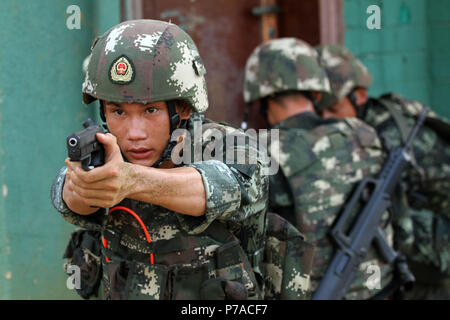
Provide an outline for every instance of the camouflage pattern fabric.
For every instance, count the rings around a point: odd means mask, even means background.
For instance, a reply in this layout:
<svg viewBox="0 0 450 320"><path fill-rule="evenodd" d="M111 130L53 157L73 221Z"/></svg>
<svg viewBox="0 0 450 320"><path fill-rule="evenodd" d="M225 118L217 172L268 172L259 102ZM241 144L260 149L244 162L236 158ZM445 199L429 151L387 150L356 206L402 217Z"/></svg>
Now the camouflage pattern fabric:
<svg viewBox="0 0 450 320"><path fill-rule="evenodd" d="M431 112L413 144L413 153L417 166L409 169L405 174L405 187L408 191L408 202L412 207L409 212L412 235L413 239L412 246L406 251L409 262L418 282L412 292L406 294L406 298L443 298L450 295L450 287L447 283L450 276L450 247L448 243L450 232L450 145L448 141L450 126L446 120L438 117L435 113ZM388 102L401 116L409 131L416 121L416 117L423 109L423 105L417 102L409 100L395 94L387 94L377 99L370 99L365 107L365 121L375 127L387 148L393 148L402 144L402 136L401 129L386 106ZM432 280L431 274L440 280Z"/></svg>
<svg viewBox="0 0 450 320"><path fill-rule="evenodd" d="M325 109L335 104L350 93L355 88L369 88L372 83L372 77L367 69L349 50L342 46L338 45L317 46L316 49L319 54L319 60L321 65L325 69L331 85L331 93L324 93L319 104L319 109Z"/></svg>
<svg viewBox="0 0 450 320"><path fill-rule="evenodd" d="M450 133L450 123L444 119L438 117L432 110L429 114L424 126L413 143L413 151L415 160L423 172L422 174L413 168L407 174L410 181L409 185L418 188L414 191L420 193L429 199L424 205L425 208L444 215L450 220L450 145L445 133ZM377 99L370 99L365 108L365 115L363 120L374 127L377 131L386 147L390 149L399 146L402 142L400 128L389 111L385 106L385 102L390 102L391 105L396 108L403 118L409 131L413 127L416 121L416 116L424 109L423 105L417 102L406 99L396 94L387 94ZM443 126L447 124L447 132L441 134L435 128L435 124L438 120ZM415 202L412 198L410 202Z"/></svg>
<svg viewBox="0 0 450 320"><path fill-rule="evenodd" d="M301 233L289 222L277 214L269 212L266 227L267 232L266 237L266 244L264 261L265 287L264 299L269 300L275 299L288 300L297 300L311 297L310 275L313 259L314 252L313 245L306 241Z"/></svg>
<svg viewBox="0 0 450 320"><path fill-rule="evenodd" d="M52 200L55 207L67 221L82 227L103 231L103 237L111 239L111 247L102 251L111 261L103 260L103 281L106 298L155 299L164 299L237 298L262 299L261 289L253 271L262 270L262 257L257 257L256 253L263 247L265 218L268 198L268 177L261 174L262 167L267 166L267 159L260 158L257 151L250 152L251 145L232 145L236 152L246 150L249 159L253 156L257 156L251 164L225 163L225 159L214 159L187 164L197 169L202 176L207 196L206 213L201 217L193 217L179 214L158 206L129 199L125 199L122 204L134 211L140 216L149 231L152 243L148 246L143 232L138 223L128 214L115 212L105 216L105 210L100 210L93 215L81 216L69 210L62 199L65 169L61 169L52 186ZM205 123L204 130L201 134L203 141L200 151L204 151L213 140L212 130L244 135L241 131L211 122L206 123L202 115L194 113L186 126L194 138L195 119ZM154 249L155 265L149 265L149 253ZM235 238L234 233L239 237L240 245L231 245ZM224 136L223 146L230 149Z"/></svg>
<svg viewBox="0 0 450 320"><path fill-rule="evenodd" d="M413 224L413 234L414 240L412 248L409 252L408 257L408 266L415 276L416 282L412 290L403 294L403 299L418 299L422 300L427 299L450 299L450 281L449 272L450 268L449 264L450 258L450 220L444 216L427 209L410 209L409 213Z"/></svg>
<svg viewBox="0 0 450 320"><path fill-rule="evenodd" d="M270 210L279 213L288 220L295 222L298 228L315 247L314 261L311 276L312 291L315 291L330 262L334 252L334 246L326 235L330 227L357 183L365 177L374 176L380 169L384 159L380 143L373 129L356 119L346 119L342 121L335 119L324 120L312 113L308 112L293 116L275 125L274 129L280 129L279 154L271 152L272 158L279 163L281 169L278 175L270 177L270 194L269 198ZM372 247L361 266L359 272L346 297L348 299L365 299L379 292L369 282L369 266L376 265L380 267L381 275L381 288L390 282L390 266L385 265L376 252ZM388 242L392 243L392 230L389 225L385 230ZM273 150L273 142L268 150Z"/></svg>
<svg viewBox="0 0 450 320"><path fill-rule="evenodd" d="M330 84L324 71L319 65L317 52L308 44L298 39L292 38L281 38L266 42L256 47L247 60L245 71L244 94L244 101L249 104L259 99L271 96L276 93L290 90L330 92Z"/></svg>
<svg viewBox="0 0 450 320"><path fill-rule="evenodd" d="M94 40L82 90L84 103L88 104L96 99L103 99L108 101L132 103L146 103L179 99L184 99L191 105L196 112L204 112L208 108L207 89L204 75L206 71L198 51L190 36L175 24L154 20L130 20L122 23L111 28L104 34Z"/></svg>

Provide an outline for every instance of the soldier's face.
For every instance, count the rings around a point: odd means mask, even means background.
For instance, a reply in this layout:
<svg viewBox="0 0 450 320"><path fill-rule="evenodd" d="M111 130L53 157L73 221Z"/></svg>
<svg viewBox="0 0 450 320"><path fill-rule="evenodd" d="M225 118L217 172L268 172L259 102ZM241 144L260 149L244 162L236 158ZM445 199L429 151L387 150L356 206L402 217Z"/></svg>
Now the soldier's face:
<svg viewBox="0 0 450 320"><path fill-rule="evenodd" d="M322 111L322 117L326 119L327 118L337 118L356 117L357 115L356 111L349 99L346 97L344 97L334 105Z"/></svg>
<svg viewBox="0 0 450 320"><path fill-rule="evenodd" d="M105 101L104 106L107 125L112 134L116 136L119 147L127 159L132 163L147 166L153 165L160 157L168 142L169 138L170 128L168 112L166 102L159 102L151 103L146 105L134 103L118 103Z"/></svg>

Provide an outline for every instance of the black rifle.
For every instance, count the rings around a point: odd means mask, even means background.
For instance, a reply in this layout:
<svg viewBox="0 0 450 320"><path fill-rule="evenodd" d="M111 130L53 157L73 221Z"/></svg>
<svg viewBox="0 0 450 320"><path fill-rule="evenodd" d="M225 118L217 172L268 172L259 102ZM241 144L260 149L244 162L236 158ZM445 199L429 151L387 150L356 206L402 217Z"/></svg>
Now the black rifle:
<svg viewBox="0 0 450 320"><path fill-rule="evenodd" d="M429 110L425 108L419 116L415 126L410 133L404 146L400 146L391 152L377 179L365 178L360 182L331 231L331 237L337 245L337 250L326 272L313 296L313 300L341 299L345 296L358 271L359 266L374 241L381 255L386 262L394 265L394 279L401 286L407 290L411 288L415 280L407 265L404 257L393 249L387 242L380 226L382 216L391 205L390 196L401 179L403 171L411 160L409 152L412 143L423 123ZM363 207L358 214L354 224L350 231L346 232L345 227L349 225L350 215L362 201Z"/></svg>
<svg viewBox="0 0 450 320"><path fill-rule="evenodd" d="M96 139L96 133L104 133L103 127L91 120L89 117L83 124L84 129L73 134L67 137L67 143L68 155L71 161L81 161L83 170L90 170L96 167L103 165L105 160L105 153L103 145Z"/></svg>

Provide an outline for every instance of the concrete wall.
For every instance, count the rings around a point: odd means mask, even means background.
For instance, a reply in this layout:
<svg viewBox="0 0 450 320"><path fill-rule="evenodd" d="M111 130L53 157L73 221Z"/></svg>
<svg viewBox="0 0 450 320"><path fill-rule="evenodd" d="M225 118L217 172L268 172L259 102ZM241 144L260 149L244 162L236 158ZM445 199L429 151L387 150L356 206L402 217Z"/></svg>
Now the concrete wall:
<svg viewBox="0 0 450 320"><path fill-rule="evenodd" d="M79 130L84 119L95 115L94 110L81 104L82 62L88 53L93 37L120 21L119 1L99 0L58 0L24 1L2 0L0 4L0 37L2 43L0 53L0 110L0 299L62 299L79 297L65 287L66 278L62 270L62 255L73 227L64 221L50 204L50 186L57 171L63 164L66 156L65 137L74 131ZM77 4L81 10L81 29L68 30L66 20L71 15L66 13L67 6Z"/></svg>

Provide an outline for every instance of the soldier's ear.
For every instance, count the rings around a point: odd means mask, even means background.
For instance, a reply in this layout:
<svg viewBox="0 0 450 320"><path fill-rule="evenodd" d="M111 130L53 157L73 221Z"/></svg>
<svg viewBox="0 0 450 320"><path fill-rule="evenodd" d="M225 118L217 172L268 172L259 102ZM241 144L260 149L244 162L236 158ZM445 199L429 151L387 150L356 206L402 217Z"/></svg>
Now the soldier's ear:
<svg viewBox="0 0 450 320"><path fill-rule="evenodd" d="M176 110L180 117L180 120L185 120L189 119L191 111L191 107L186 103L183 101L178 101L176 105Z"/></svg>
<svg viewBox="0 0 450 320"><path fill-rule="evenodd" d="M362 106L363 105L367 102L368 98L368 93L366 88L359 88L355 90L354 93L356 99L356 103L358 106Z"/></svg>

